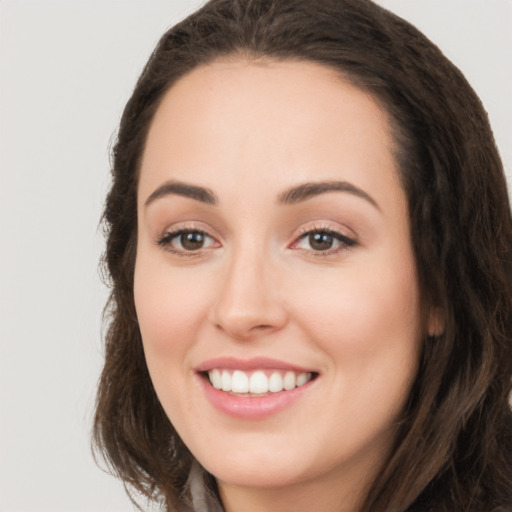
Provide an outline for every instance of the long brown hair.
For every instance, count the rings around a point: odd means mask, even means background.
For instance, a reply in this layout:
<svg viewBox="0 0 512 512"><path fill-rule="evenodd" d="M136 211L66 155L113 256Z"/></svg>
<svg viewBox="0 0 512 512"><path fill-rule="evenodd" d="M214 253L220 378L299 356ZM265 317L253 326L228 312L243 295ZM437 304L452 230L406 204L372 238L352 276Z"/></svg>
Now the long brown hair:
<svg viewBox="0 0 512 512"><path fill-rule="evenodd" d="M150 123L163 95L180 78L198 66L223 58L239 57L311 61L332 68L355 85L371 93L391 114L402 186L408 198L412 237L423 301L443 310L444 331L440 337L425 339L420 368L398 427L393 450L372 486L362 511L455 511L475 512L512 510L512 414L509 402L512 377L512 223L505 177L485 111L463 76L424 35L406 22L368 0L213 0L164 34L145 67L124 112L113 153L112 181L103 216L107 244L104 265L112 291L105 311L107 320L105 365L99 385L94 431L95 446L130 492L163 501L169 511L184 503L185 484L193 459L166 416L156 396L146 366L134 304L133 277L137 239L137 186L139 165Z"/></svg>

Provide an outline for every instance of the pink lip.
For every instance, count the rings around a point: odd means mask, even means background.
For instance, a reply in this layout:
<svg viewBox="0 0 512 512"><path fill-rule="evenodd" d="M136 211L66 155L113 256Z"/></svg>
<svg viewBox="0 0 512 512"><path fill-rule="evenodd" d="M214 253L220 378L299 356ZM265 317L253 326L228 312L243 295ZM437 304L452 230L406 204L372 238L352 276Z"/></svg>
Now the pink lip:
<svg viewBox="0 0 512 512"><path fill-rule="evenodd" d="M264 357L258 357L245 360L231 357L219 357L205 361L195 368L198 377L208 401L219 411L229 416L241 419L253 420L262 419L277 413L288 407L302 397L315 383L316 379L292 390L273 393L257 397L237 396L214 388L204 373L213 369L220 369L249 371L254 370L274 370L293 371L298 373L315 372L310 369L281 361Z"/></svg>
<svg viewBox="0 0 512 512"><path fill-rule="evenodd" d="M292 390L273 393L259 397L249 397L232 395L217 389L212 386L205 377L198 375L200 381L205 394L210 403L219 411L224 414L238 419L253 420L263 419L279 412L288 407L298 400L315 384L316 380L312 380L305 384Z"/></svg>
<svg viewBox="0 0 512 512"><path fill-rule="evenodd" d="M205 372L216 368L219 369L238 369L244 371L248 371L262 369L270 369L292 371L299 373L313 372L314 370L308 369L281 361L264 357L259 357L246 360L229 357L220 357L205 361L194 369L198 372Z"/></svg>

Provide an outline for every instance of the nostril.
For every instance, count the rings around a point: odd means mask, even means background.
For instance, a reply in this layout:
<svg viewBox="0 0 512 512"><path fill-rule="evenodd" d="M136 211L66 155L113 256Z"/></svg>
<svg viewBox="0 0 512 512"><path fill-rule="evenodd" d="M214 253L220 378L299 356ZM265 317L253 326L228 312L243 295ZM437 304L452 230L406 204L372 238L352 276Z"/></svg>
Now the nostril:
<svg viewBox="0 0 512 512"><path fill-rule="evenodd" d="M250 329L251 331L258 330L267 330L272 328L272 326L268 324L262 324L254 326Z"/></svg>

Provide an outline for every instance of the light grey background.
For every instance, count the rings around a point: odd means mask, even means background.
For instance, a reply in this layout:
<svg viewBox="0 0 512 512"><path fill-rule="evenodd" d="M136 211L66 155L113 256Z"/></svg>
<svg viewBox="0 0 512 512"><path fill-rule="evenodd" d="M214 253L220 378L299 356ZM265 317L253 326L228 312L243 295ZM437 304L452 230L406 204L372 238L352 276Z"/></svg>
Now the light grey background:
<svg viewBox="0 0 512 512"><path fill-rule="evenodd" d="M97 469L90 454L89 437L95 388L101 365L100 315L107 294L98 277L97 264L104 243L97 229L103 198L109 182L108 149L123 107L146 58L164 30L193 10L201 0L4 0L0 2L0 233L1 237L0 270L0 512L113 512L134 510L119 482ZM512 176L512 0L383 0L379 2L417 25L462 69L487 107L508 175Z"/></svg>

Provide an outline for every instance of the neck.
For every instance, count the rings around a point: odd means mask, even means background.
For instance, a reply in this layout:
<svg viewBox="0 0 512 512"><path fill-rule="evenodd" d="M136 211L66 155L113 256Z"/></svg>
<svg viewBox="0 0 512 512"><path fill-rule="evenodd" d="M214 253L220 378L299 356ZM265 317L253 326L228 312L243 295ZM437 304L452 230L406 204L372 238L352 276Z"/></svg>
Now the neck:
<svg viewBox="0 0 512 512"><path fill-rule="evenodd" d="M310 512L318 509L324 512L359 512L375 475L367 475L363 478L355 472L343 478L337 473L326 479L325 475L321 478L280 487L271 487L259 488L238 486L218 481L219 492L225 512Z"/></svg>

